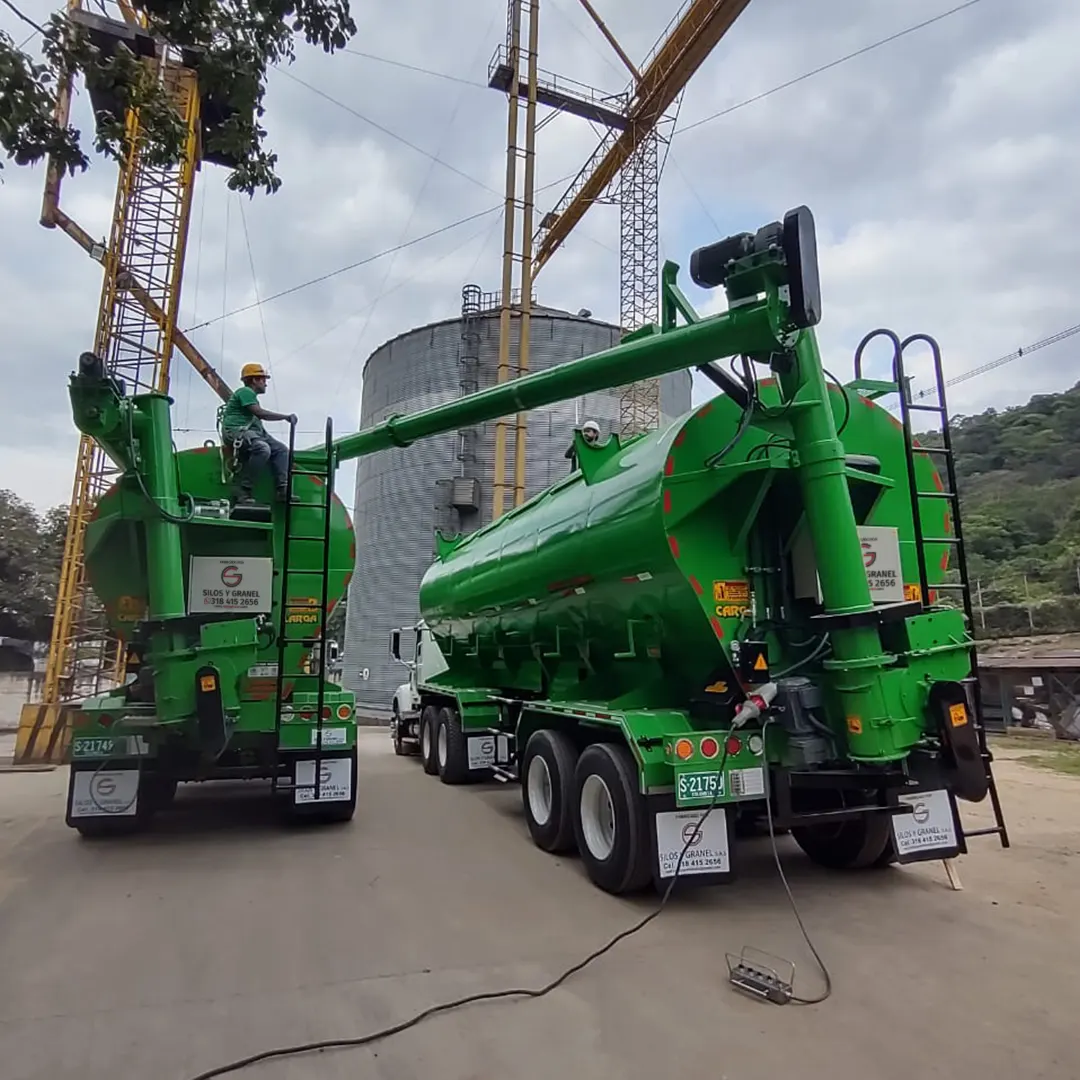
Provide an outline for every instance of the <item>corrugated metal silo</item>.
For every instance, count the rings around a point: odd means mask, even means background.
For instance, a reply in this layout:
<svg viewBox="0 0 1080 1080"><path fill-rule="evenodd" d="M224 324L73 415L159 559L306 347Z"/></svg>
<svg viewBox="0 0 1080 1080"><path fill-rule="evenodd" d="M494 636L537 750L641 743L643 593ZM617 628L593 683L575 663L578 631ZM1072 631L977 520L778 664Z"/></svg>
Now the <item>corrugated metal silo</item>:
<svg viewBox="0 0 1080 1080"><path fill-rule="evenodd" d="M343 683L357 693L358 706L389 713L393 692L408 674L388 656L389 630L416 622L419 582L434 556L434 531L470 532L491 520L497 422L492 422L358 460L354 506L357 564L349 590L343 668ZM364 429L395 413L409 414L497 383L499 318L497 294L483 294L474 286L464 287L462 317L428 325L393 338L371 354L364 369L360 425ZM526 499L569 472L565 455L575 426L595 418L604 434L618 429L619 390L612 390L534 410L527 417ZM534 305L530 333L530 371L542 370L618 344L620 329L587 317ZM661 410L665 421L691 408L691 379L687 371L661 379ZM513 417L507 427L507 510L513 503ZM511 362L516 362L519 318L513 322Z"/></svg>

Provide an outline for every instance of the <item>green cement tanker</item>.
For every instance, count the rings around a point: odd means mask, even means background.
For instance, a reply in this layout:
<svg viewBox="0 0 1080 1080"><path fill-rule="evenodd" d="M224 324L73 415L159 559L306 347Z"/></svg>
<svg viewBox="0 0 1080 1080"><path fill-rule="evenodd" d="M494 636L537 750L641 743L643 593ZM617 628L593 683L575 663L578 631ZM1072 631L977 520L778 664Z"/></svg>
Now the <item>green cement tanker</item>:
<svg viewBox="0 0 1080 1080"><path fill-rule="evenodd" d="M551 852L577 849L594 884L617 893L668 880L681 857L680 876L709 882L732 877L735 832L769 814L816 861L839 868L952 856L966 847L956 801L992 797L1002 843L1007 843L980 721L973 646L964 610L966 575L948 445L921 449L911 436L912 402L902 401L900 421L878 403L904 384L903 345L896 338L891 381L857 378L842 386L823 371L811 327L818 320L812 220L804 209L776 225L696 252L691 269L700 285L725 285L731 313L749 314L787 303L794 325L769 348L745 347L741 375L706 368L724 392L661 430L592 445L577 437L577 471L475 533L439 540L439 554L420 586L421 624L414 682L421 703L416 725L395 720L396 745L414 735L426 770L451 783L493 776L521 783L526 818L534 843ZM665 267L663 328L648 328L638 340L663 339L705 327L675 285L675 266ZM688 831L713 807L687 852Z"/></svg>

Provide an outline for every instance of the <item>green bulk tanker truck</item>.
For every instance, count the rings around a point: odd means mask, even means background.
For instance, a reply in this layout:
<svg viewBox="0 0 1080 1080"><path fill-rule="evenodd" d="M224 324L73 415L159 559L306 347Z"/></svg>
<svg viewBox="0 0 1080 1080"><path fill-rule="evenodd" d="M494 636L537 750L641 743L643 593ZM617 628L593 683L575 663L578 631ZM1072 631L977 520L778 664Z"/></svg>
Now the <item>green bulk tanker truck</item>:
<svg viewBox="0 0 1080 1080"><path fill-rule="evenodd" d="M854 380L842 385L822 368L813 332L820 310L813 219L803 207L774 224L694 252L690 274L699 285L727 289L727 313L700 320L675 284L676 266L664 269L662 327L647 327L611 352L625 382L645 376L634 362L636 349L668 351L671 367L697 367L720 387L716 397L658 431L592 443L576 436L577 471L485 527L464 537L438 537L438 558L423 577L413 657L403 657L403 630L391 634L391 652L413 672L395 699L392 733L398 753L418 751L426 771L451 784L490 777L520 783L528 829L538 847L554 853L577 850L593 883L614 894L685 879L703 882L730 880L737 868L735 837L764 824L789 831L810 858L832 868L863 868L956 855L975 832L995 833L1008 845L982 726L966 573L938 346L923 335L906 341L877 330L858 347ZM916 405L905 393L904 353L915 340L930 347L940 404ZM956 800L978 802L990 795L996 817L993 828L963 831ZM861 354L874 337L890 346L888 380L865 378ZM944 423L940 445L920 447L912 435L912 417L923 410ZM726 366L705 341L727 319ZM587 359L532 379L565 377ZM899 403L899 420L884 406Z"/></svg>

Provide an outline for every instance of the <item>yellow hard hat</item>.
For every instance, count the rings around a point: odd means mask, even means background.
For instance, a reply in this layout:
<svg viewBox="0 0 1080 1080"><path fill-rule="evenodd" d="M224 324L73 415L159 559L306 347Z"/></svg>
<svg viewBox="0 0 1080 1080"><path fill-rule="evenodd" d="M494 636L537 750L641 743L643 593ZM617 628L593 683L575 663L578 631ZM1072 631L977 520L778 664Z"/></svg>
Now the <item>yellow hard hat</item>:
<svg viewBox="0 0 1080 1080"><path fill-rule="evenodd" d="M268 374L260 364L256 363L250 363L243 366L241 372L241 380L258 377L269 378Z"/></svg>

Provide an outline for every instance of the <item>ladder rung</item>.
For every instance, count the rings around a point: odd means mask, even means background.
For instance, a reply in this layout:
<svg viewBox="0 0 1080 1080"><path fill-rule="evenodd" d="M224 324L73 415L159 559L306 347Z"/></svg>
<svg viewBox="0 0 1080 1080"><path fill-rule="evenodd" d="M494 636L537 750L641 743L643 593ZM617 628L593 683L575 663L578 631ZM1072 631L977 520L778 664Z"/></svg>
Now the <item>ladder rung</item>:
<svg viewBox="0 0 1080 1080"><path fill-rule="evenodd" d="M941 405L927 404L917 404L909 401L906 406L909 411L932 412L942 413L944 411Z"/></svg>
<svg viewBox="0 0 1080 1080"><path fill-rule="evenodd" d="M991 826L963 832L965 839L989 835L994 835L1003 834L1005 830L1003 826Z"/></svg>
<svg viewBox="0 0 1080 1080"><path fill-rule="evenodd" d="M957 497L955 493L947 491L939 492L924 492L920 491L918 494L920 498L946 499L951 500L955 500Z"/></svg>
<svg viewBox="0 0 1080 1080"><path fill-rule="evenodd" d="M288 575L317 575L321 576L325 573L323 569L300 569L290 567L288 571L287 570Z"/></svg>
<svg viewBox="0 0 1080 1080"><path fill-rule="evenodd" d="M921 445L912 449L916 453L934 453L949 457L952 457L952 450L942 447L937 447L926 445Z"/></svg>
<svg viewBox="0 0 1080 1080"><path fill-rule="evenodd" d="M940 538L934 537L925 537L921 539L921 543L926 544L949 544L956 545L960 543L959 539L956 537L944 537Z"/></svg>

